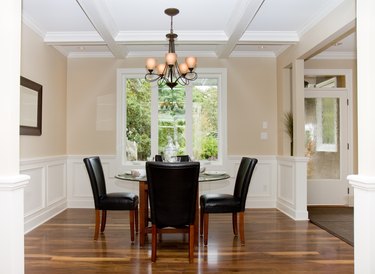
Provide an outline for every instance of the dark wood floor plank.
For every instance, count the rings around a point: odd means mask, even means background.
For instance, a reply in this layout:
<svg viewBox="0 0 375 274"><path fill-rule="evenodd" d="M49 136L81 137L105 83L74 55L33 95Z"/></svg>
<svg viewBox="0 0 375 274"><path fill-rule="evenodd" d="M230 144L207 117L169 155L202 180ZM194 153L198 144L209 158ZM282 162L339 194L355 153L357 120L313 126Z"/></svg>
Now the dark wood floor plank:
<svg viewBox="0 0 375 274"><path fill-rule="evenodd" d="M178 234L163 234L163 241L159 243L157 263L151 263L151 236L144 247L140 248L138 235L134 244L131 243L127 212L119 212L109 211L105 233L100 235L97 241L93 241L94 225L94 210L88 209L68 209L29 233L25 237L25 274L74 273L86 274L99 273L248 273L282 274L307 273L311 274L340 273L354 273L353 247L307 221L294 221L275 209L250 209L245 212L245 232L246 246L241 246L239 238L233 236L230 214L210 215L209 237L208 246L204 248L202 237L195 251L195 262L189 265L187 253L188 237Z"/></svg>

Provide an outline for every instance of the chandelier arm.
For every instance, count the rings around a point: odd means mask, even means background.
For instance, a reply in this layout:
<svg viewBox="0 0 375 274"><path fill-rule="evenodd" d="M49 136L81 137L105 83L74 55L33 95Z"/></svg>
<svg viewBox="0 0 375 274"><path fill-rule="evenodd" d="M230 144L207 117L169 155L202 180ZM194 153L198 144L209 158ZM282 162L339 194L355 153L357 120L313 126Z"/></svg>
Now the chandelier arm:
<svg viewBox="0 0 375 274"><path fill-rule="evenodd" d="M188 72L185 76L186 79L190 81L193 81L197 79L198 75L196 72L192 71L193 72Z"/></svg>
<svg viewBox="0 0 375 274"><path fill-rule="evenodd" d="M179 84L184 86L189 84L189 80L181 76L181 77L178 78L177 81Z"/></svg>
<svg viewBox="0 0 375 274"><path fill-rule="evenodd" d="M149 82L154 82L160 79L160 76L157 74L153 73L149 72L151 73L147 73L145 76L145 80ZM151 77L148 77L149 76Z"/></svg>

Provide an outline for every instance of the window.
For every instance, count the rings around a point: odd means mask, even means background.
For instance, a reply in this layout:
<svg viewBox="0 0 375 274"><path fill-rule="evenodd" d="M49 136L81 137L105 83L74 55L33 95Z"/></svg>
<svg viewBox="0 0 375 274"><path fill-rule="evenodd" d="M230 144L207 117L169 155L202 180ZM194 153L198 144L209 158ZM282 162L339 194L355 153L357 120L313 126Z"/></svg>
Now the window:
<svg viewBox="0 0 375 274"><path fill-rule="evenodd" d="M144 70L124 69L118 69L118 88L117 101L118 105L117 134L118 155L120 156L122 165L132 165L152 159L155 154L162 154L170 139L178 150L178 154L188 154L194 159L207 163L220 164L226 151L226 69L220 69L200 70L198 79L187 86L177 86L172 90L167 87L158 87L156 83L150 83L144 80Z"/></svg>

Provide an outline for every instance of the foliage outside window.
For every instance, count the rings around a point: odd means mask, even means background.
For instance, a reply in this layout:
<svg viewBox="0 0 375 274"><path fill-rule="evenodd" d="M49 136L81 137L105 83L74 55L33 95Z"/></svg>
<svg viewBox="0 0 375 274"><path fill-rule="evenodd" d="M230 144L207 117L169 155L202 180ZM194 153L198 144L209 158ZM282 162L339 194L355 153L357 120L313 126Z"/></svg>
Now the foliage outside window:
<svg viewBox="0 0 375 274"><path fill-rule="evenodd" d="M155 154L162 154L169 138L173 140L174 145L178 148L178 154L188 154L195 160L215 162L221 161L225 136L222 132L225 125L221 124L223 112L220 108L223 96L221 73L211 74L200 74L199 79L187 86L177 86L172 90L167 87L159 87L155 84L145 81L142 74L135 73L130 70L118 74L121 93L119 106L121 110L118 136L120 140L122 163L145 161L152 159Z"/></svg>

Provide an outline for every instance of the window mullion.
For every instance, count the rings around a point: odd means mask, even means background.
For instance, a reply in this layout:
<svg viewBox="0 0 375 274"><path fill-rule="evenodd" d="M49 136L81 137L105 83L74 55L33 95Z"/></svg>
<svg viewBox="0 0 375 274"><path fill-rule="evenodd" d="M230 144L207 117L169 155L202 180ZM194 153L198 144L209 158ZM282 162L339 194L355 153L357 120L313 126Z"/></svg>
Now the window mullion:
<svg viewBox="0 0 375 274"><path fill-rule="evenodd" d="M192 96L193 89L191 85L185 87L185 118L186 126L185 131L186 149L186 153L189 155L193 155L193 110L192 112L193 106L193 94Z"/></svg>
<svg viewBox="0 0 375 274"><path fill-rule="evenodd" d="M158 154L158 86L154 83L151 87L151 154L151 158L155 156L154 155Z"/></svg>

